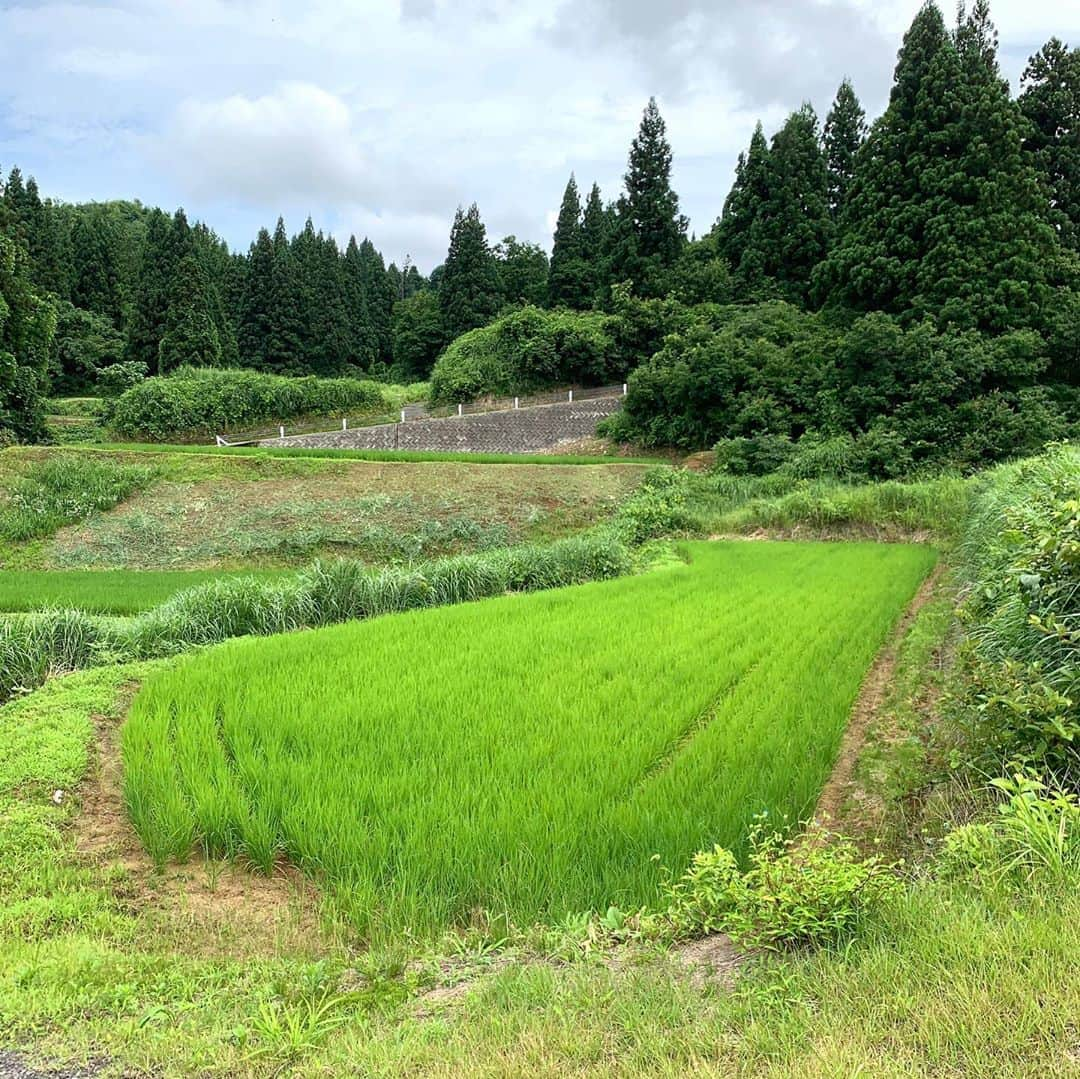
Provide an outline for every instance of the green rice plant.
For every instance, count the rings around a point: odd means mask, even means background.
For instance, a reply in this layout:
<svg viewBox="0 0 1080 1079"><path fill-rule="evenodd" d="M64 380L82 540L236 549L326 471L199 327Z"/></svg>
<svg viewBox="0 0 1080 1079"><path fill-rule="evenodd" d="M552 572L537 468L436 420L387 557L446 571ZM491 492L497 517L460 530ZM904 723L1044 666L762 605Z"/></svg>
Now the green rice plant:
<svg viewBox="0 0 1080 1079"><path fill-rule="evenodd" d="M63 454L50 457L31 466L11 487L7 501L0 508L0 539L24 541L50 535L61 527L84 519L94 512L111 508L151 480L155 474L154 468L120 464L106 458L97 458L79 454Z"/></svg>
<svg viewBox="0 0 1080 1079"><path fill-rule="evenodd" d="M59 607L100 614L129 615L154 607L177 593L213 580L234 578L242 576L271 581L296 571L286 570L205 571L82 570L0 570L0 612L22 612Z"/></svg>
<svg viewBox="0 0 1080 1079"><path fill-rule="evenodd" d="M744 856L746 831L760 812L804 818L831 766L864 672L936 557L930 549L898 544L685 544L688 562L655 573L441 608L263 640L236 641L186 659L143 684L123 732L125 782L137 829L151 851L182 857L177 841L201 848L269 868L283 856L327 883L363 931L432 933L467 921L478 907L520 925L581 910L632 909L658 899L662 876L653 855L676 869L717 842ZM424 582L444 597L470 598L497 581L460 558ZM519 584L551 584L557 567L535 577L512 552L496 552L493 560ZM606 547L585 545L561 575L606 565ZM351 609L357 579L341 581L340 611Z"/></svg>

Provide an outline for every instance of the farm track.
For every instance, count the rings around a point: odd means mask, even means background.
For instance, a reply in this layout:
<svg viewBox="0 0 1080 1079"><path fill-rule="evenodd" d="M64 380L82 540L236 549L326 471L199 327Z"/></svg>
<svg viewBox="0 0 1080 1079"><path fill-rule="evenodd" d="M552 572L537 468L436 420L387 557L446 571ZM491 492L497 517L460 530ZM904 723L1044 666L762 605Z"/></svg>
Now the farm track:
<svg viewBox="0 0 1080 1079"><path fill-rule="evenodd" d="M853 787L854 772L867 742L869 733L880 713L893 681L901 646L920 612L932 600L946 568L944 561L939 561L920 587L886 644L875 659L862 683L832 771L819 796L813 817L814 825L823 832L837 831L844 818L845 803Z"/></svg>

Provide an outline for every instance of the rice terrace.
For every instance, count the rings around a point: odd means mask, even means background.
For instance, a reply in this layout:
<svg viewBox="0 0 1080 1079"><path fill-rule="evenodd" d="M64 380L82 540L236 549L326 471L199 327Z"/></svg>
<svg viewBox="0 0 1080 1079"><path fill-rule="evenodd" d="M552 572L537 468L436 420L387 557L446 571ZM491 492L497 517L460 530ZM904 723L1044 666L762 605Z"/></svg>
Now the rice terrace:
<svg viewBox="0 0 1080 1079"><path fill-rule="evenodd" d="M476 4L204 5L66 5L0 5L0 56L14 74L0 110L0 713L0 1079L193 1076L880 1077L1071 1079L1080 1068L1080 47L1030 36L1044 22L1080 41L1080 16L1030 0L969 1L946 13L934 0L766 5Z"/></svg>

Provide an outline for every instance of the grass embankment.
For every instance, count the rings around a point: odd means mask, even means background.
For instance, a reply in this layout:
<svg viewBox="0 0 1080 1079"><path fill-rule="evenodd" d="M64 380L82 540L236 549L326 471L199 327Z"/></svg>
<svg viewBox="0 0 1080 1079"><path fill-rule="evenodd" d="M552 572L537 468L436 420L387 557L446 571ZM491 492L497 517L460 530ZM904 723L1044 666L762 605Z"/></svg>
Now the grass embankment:
<svg viewBox="0 0 1080 1079"><path fill-rule="evenodd" d="M154 607L180 592L213 581L247 577L272 581L292 571L278 570L221 571L0 571L0 612L23 612L52 608L74 609L97 614L126 615L138 613Z"/></svg>
<svg viewBox="0 0 1080 1079"><path fill-rule="evenodd" d="M552 460L499 469L473 463L360 461L326 457L193 454L170 451L106 452L95 450L9 449L0 454L0 523L31 476L48 471L51 483L37 486L44 493L19 504L33 517L33 531L0 533L0 562L8 569L239 569L299 566L319 556L358 557L376 564L398 564L522 543L560 539L606 519L639 483L646 470L639 465L603 464L590 468L564 467ZM109 481L109 498L98 503L87 500L95 476ZM45 521L39 507L57 505L62 513Z"/></svg>
<svg viewBox="0 0 1080 1079"><path fill-rule="evenodd" d="M149 681L135 701L124 742L127 802L146 845L158 858L184 857L198 844L218 855L241 855L268 870L282 854L337 886L358 925L432 932L480 907L522 923L613 903L630 908L656 897L661 863L680 870L699 847L718 841L737 848L754 814L764 811L798 817L808 812L832 763L855 694L874 654L935 558L925 547L690 544L691 564L616 582L409 615L269 641L242 642L193 658Z"/></svg>

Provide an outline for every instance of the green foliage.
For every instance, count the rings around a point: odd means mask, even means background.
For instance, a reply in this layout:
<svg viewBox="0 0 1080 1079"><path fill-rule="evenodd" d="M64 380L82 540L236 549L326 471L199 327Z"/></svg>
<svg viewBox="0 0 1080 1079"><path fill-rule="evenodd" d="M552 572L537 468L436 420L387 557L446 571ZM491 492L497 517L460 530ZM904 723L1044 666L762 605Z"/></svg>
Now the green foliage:
<svg viewBox="0 0 1080 1079"><path fill-rule="evenodd" d="M105 398L115 398L143 382L148 374L148 368L140 361L121 361L99 371L97 375L96 387Z"/></svg>
<svg viewBox="0 0 1080 1079"><path fill-rule="evenodd" d="M502 395L525 393L566 383L602 384L620 373L616 343L611 334L612 317L596 312L549 311L526 306L502 316L488 326L466 333L452 342L437 361L431 375L431 399L437 403L468 401L487 394Z"/></svg>
<svg viewBox="0 0 1080 1079"><path fill-rule="evenodd" d="M867 130L865 114L849 79L844 79L839 88L825 123L823 133L823 144L827 162L829 178L828 186L830 211L835 217L843 211L854 176L856 157L865 139Z"/></svg>
<svg viewBox="0 0 1080 1079"><path fill-rule="evenodd" d="M720 443L733 468L759 471L771 462L778 466L791 454L804 457L837 437L851 445L842 473L874 478L904 476L929 466L968 470L1017 454L1037 452L1047 441L1065 436L1076 427L1080 412L1069 393L1056 398L1036 383L1047 362L1045 342L1029 330L989 338L970 332L939 332L927 321L906 329L889 316L872 313L846 328L782 302L742 307L701 307L683 310L683 318L670 325L659 351L631 373L621 434L644 445L675 445L692 451ZM801 455L796 445L810 433ZM755 446L761 446L760 463L754 462Z"/></svg>
<svg viewBox="0 0 1080 1079"><path fill-rule="evenodd" d="M670 535L686 527L685 507L687 498L686 474L667 468L657 468L649 471L636 491L620 505L613 526L616 532L625 542L636 545L664 535Z"/></svg>
<svg viewBox="0 0 1080 1079"><path fill-rule="evenodd" d="M493 250L497 268L501 300L505 304L544 305L548 295L548 257L538 244L519 241L515 236L511 235L504 238Z"/></svg>
<svg viewBox="0 0 1080 1079"><path fill-rule="evenodd" d="M228 430L238 430L275 420L286 420L301 416L360 411L378 413L396 407L401 396L388 392L379 382L351 379L288 378L253 371L195 368L185 368L165 377L148 378L122 393L113 404L108 420L110 428L124 437L159 439L178 436L209 435Z"/></svg>
<svg viewBox="0 0 1080 1079"><path fill-rule="evenodd" d="M406 381L428 378L444 341L441 311L437 295L430 291L423 289L393 305L392 340L393 373L395 378Z"/></svg>
<svg viewBox="0 0 1080 1079"><path fill-rule="evenodd" d="M30 283L25 251L21 246L0 232L0 445L13 440L36 441L44 434L44 409L49 351L56 326L56 316L52 305L34 293Z"/></svg>
<svg viewBox="0 0 1080 1079"><path fill-rule="evenodd" d="M548 279L548 301L552 307L562 306L578 309L591 307L595 297L596 285L583 232L582 209L575 177L571 174L562 199L554 233L550 271Z"/></svg>
<svg viewBox="0 0 1080 1079"><path fill-rule="evenodd" d="M972 879L992 882L1003 881L1025 887L1041 883L1071 884L1080 879L1080 800L1075 793L1048 785L1023 772L1015 772L1009 776L993 780L990 785L1000 795L996 813L991 819L958 826L945 836L936 864L937 872L946 879Z"/></svg>
<svg viewBox="0 0 1080 1079"><path fill-rule="evenodd" d="M395 615L379 624L353 623L314 633L235 643L188 659L142 688L123 734L126 795L136 826L156 856L187 856L192 843L269 868L280 852L333 887L362 931L407 927L419 935L463 922L477 906L522 924L576 910L646 903L657 897L661 874L650 853L682 865L708 840L737 846L752 816L765 807L792 814L806 811L833 759L853 695L871 658L934 558L925 548L863 545L688 545L689 564L577 588ZM476 570L514 557L500 553L454 563L455 574L380 573L379 601L391 612L430 605L424 589L451 589L461 600L489 592ZM572 571L551 584L611 573L612 540L578 540ZM369 611L368 589L348 574L319 580L341 616ZM790 676L790 663L820 672L811 683ZM636 677L619 678L631 648ZM533 812L505 811L520 804L525 791ZM237 597L220 612L251 606ZM519 692L526 662L530 692ZM527 585L537 568L524 562ZM388 870L400 886L386 889Z"/></svg>
<svg viewBox="0 0 1080 1079"><path fill-rule="evenodd" d="M95 386L101 373L121 360L124 352L124 337L107 318L62 301L57 304L57 325L50 351L50 372L53 390L68 392L82 391Z"/></svg>
<svg viewBox="0 0 1080 1079"><path fill-rule="evenodd" d="M996 39L983 4L962 15L954 34L947 31L939 9L930 2L922 8L904 39L889 107L871 129L865 150L859 154L836 245L815 273L815 289L820 300L858 310L884 310L913 322L928 316L940 325L998 333L1021 328L1044 329L1067 271L1035 168L1021 150L1027 126L996 65Z"/></svg>
<svg viewBox="0 0 1080 1079"><path fill-rule="evenodd" d="M148 482L156 473L152 467L119 464L109 460L72 455L53 456L32 466L11 485L7 501L0 506L0 538L21 541L50 535L62 526L82 520L96 511L113 507Z"/></svg>
<svg viewBox="0 0 1080 1079"><path fill-rule="evenodd" d="M164 333L159 344L156 371L161 374L183 367L214 367L220 365L222 354L221 342L212 317L209 287L202 268L193 254L181 259L171 285Z"/></svg>
<svg viewBox="0 0 1080 1079"><path fill-rule="evenodd" d="M1074 447L1063 444L1043 456L998 469L988 477L970 519L963 548L965 574L970 586L964 613L973 647L966 671L970 684L964 698L972 722L977 766L994 770L1012 759L1034 769L1054 773L1060 781L1076 789L1080 782L1080 618L1076 601L1080 591L1080 459Z"/></svg>
<svg viewBox="0 0 1080 1079"><path fill-rule="evenodd" d="M1080 48L1069 49L1055 36L1031 59L1021 79L1022 91L1018 100L1021 111L1030 125L1024 144L1025 151L1032 156L1042 179L1049 189L1050 199L1064 242L1075 248L1080 244Z"/></svg>
<svg viewBox="0 0 1080 1079"><path fill-rule="evenodd" d="M680 254L685 241L687 219L679 214L679 200L671 185L672 150L666 136L666 128L654 97L650 99L631 147L624 182L625 190L618 203L615 229L611 241L610 278L616 282L630 281L635 293L641 296L661 296L667 291L668 275Z"/></svg>
<svg viewBox="0 0 1080 1079"><path fill-rule="evenodd" d="M835 838L826 843L787 838L760 825L752 830L745 872L731 851L719 846L695 854L685 874L665 886L666 907L649 927L679 939L724 931L744 948L774 950L821 947L836 948L852 938L889 895L898 891L901 884L890 866L883 865L877 857L862 858L853 844Z"/></svg>

